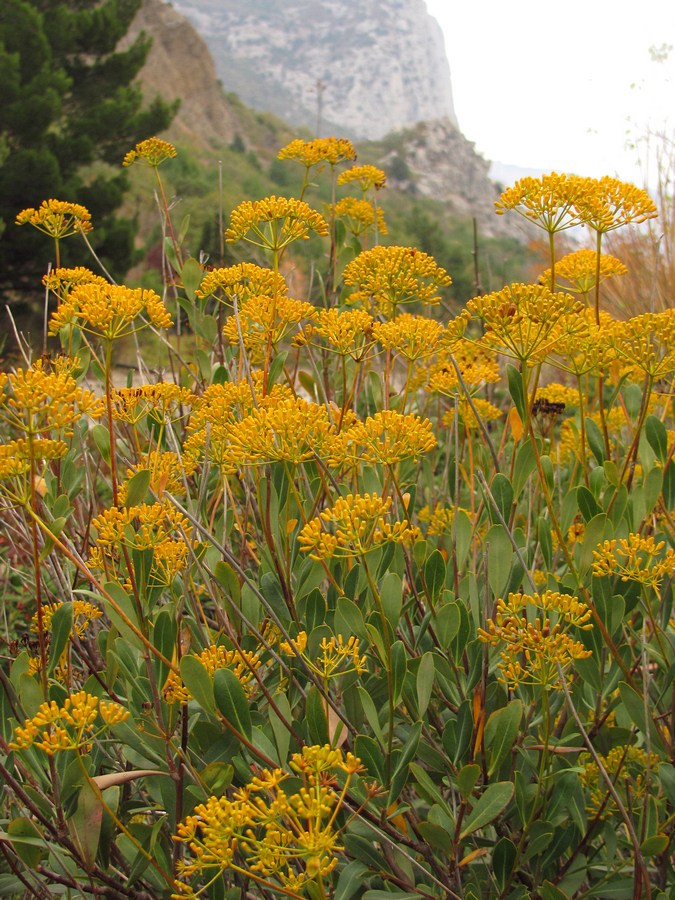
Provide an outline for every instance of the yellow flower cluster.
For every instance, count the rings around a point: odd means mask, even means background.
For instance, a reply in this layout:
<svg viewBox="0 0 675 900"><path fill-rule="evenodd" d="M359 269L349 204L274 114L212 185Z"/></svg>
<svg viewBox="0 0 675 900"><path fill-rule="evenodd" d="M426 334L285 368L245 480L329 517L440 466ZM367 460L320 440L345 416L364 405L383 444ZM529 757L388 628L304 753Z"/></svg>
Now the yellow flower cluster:
<svg viewBox="0 0 675 900"><path fill-rule="evenodd" d="M415 414L403 414L393 410L382 410L360 422L355 423L336 436L331 452L330 462L334 465L349 465L361 462L385 465L393 465L409 458L417 459L434 448L437 442L429 419L422 419Z"/></svg>
<svg viewBox="0 0 675 900"><path fill-rule="evenodd" d="M440 536L451 533L453 523L455 516L455 509L441 504L437 503L432 511L428 505L423 507L418 513L418 517L421 522L428 523L427 530L427 536ZM463 508L459 507L458 511Z"/></svg>
<svg viewBox="0 0 675 900"><path fill-rule="evenodd" d="M77 325L87 332L107 340L113 340L134 333L151 324L158 328L166 328L172 324L172 319L161 298L155 291L139 288L133 289L121 286L95 282L73 286L51 318L49 328L51 334L56 334L67 325ZM147 316L147 320L137 321L141 315Z"/></svg>
<svg viewBox="0 0 675 900"><path fill-rule="evenodd" d="M189 879L202 874L211 881L215 872L231 869L284 893L301 891L311 882L316 882L329 875L337 863L340 829L337 820L353 776L362 770L360 761L350 753L345 754L326 745L305 747L291 757L290 767L300 779L300 787L293 793L286 793L282 784L291 774L280 769L262 770L244 787L234 790L231 796L211 797L178 825L174 840L184 843L192 855L179 863L182 879ZM179 881L175 898L196 897L202 891L196 891L185 881Z"/></svg>
<svg viewBox="0 0 675 900"><path fill-rule="evenodd" d="M30 224L49 236L56 239L60 239L79 232L84 233L92 231L91 215L85 207L79 204L54 199L50 199L42 202L38 209L26 208L19 213L16 218L16 225Z"/></svg>
<svg viewBox="0 0 675 900"><path fill-rule="evenodd" d="M168 159L175 158L177 154L175 148L171 143L156 137L151 137L136 144L135 148L127 153L124 158L122 165L129 168L136 160L143 161L148 165L155 168Z"/></svg>
<svg viewBox="0 0 675 900"><path fill-rule="evenodd" d="M301 398L288 398L256 408L249 416L234 424L229 430L226 460L232 471L251 465L259 465L282 460L294 465L316 457L325 458L332 450L335 429L330 420L325 406L306 401Z"/></svg>
<svg viewBox="0 0 675 900"><path fill-rule="evenodd" d="M402 356L410 362L432 355L437 350L444 332L444 328L442 324L424 316L415 316L408 313L403 313L393 319L383 322L376 322L373 327L373 333L378 343L385 349L389 349Z"/></svg>
<svg viewBox="0 0 675 900"><path fill-rule="evenodd" d="M73 287L85 284L95 284L104 285L108 283L105 278L96 274L85 267L66 268L58 267L43 276L42 281L43 285L63 301Z"/></svg>
<svg viewBox="0 0 675 900"><path fill-rule="evenodd" d="M347 297L347 303L372 306L385 317L393 317L401 305L417 302L437 305L441 300L440 289L451 284L452 280L445 270L429 255L413 248L396 246L388 247L379 246L363 252L347 265L342 276L345 286L357 288Z"/></svg>
<svg viewBox="0 0 675 900"><path fill-rule="evenodd" d="M624 322L615 321L607 336L607 342L619 360L625 364L625 370L628 375L642 379L647 375L654 380L663 379L675 372L675 309L669 309L659 313L645 313Z"/></svg>
<svg viewBox="0 0 675 900"><path fill-rule="evenodd" d="M350 184L356 184L364 194L371 189L379 190L386 186L386 175L384 171L372 165L366 164L364 165L354 166L344 171L338 176L337 183L340 186Z"/></svg>
<svg viewBox="0 0 675 900"><path fill-rule="evenodd" d="M487 619L486 629L478 628L478 639L496 648L505 645L501 652L498 667L502 674L500 680L514 688L521 684L539 685L548 690L559 682L558 665L564 672L576 660L586 658L593 654L578 640L573 639L568 633L571 628L588 629L591 613L587 606L575 597L546 590L543 594L509 594L507 600L498 599L495 619ZM541 617L537 615L533 622L527 615L528 607L545 614Z"/></svg>
<svg viewBox="0 0 675 900"><path fill-rule="evenodd" d="M112 389L111 401L114 419L134 424L148 416L159 422L173 422L185 417L186 413L185 407L190 407L197 399L191 391L172 382L157 382L130 388Z"/></svg>
<svg viewBox="0 0 675 900"><path fill-rule="evenodd" d="M206 298L215 295L220 299L221 293L231 305L235 297L240 304L251 297L263 295L268 296L278 296L287 294L287 287L283 275L270 269L264 268L248 262L244 262L229 267L214 269L206 273L196 294L199 298Z"/></svg>
<svg viewBox="0 0 675 900"><path fill-rule="evenodd" d="M34 439L30 441L23 438L0 444L0 480L4 480L24 476L31 471L31 460L41 460L60 459L68 452L68 446L64 441L47 439Z"/></svg>
<svg viewBox="0 0 675 900"><path fill-rule="evenodd" d="M675 573L675 550L668 548L664 553L665 541L656 542L653 536L643 536L632 533L625 539L606 541L593 552L593 574L599 577L617 575L625 582L630 580L658 590L664 577Z"/></svg>
<svg viewBox="0 0 675 900"><path fill-rule="evenodd" d="M305 320L312 320L317 312L312 304L284 296L269 296L257 295L246 298L239 307L237 315L228 316L223 328L223 333L232 346L239 346L240 340L250 355L252 361L258 363L264 359L268 347L275 349L291 330Z"/></svg>
<svg viewBox="0 0 675 900"><path fill-rule="evenodd" d="M556 281L562 280L567 283L562 289L587 295L595 288L598 275L598 255L596 251L589 249L582 249L566 255L557 262L555 270ZM600 254L599 281L603 281L610 277L626 274L628 270L624 264L615 257L608 254ZM549 286L552 274L551 269L547 269L541 276L541 281Z"/></svg>
<svg viewBox="0 0 675 900"><path fill-rule="evenodd" d="M454 343L452 354L441 352L436 361L429 366L427 383L425 389L429 392L452 396L456 395L460 390L460 380L452 360L456 363L465 385L470 389L477 389L487 384L499 381L501 373L495 350L485 344L472 342L466 339L461 339Z"/></svg>
<svg viewBox="0 0 675 900"><path fill-rule="evenodd" d="M362 673L366 671L366 657L360 653L360 639L351 635L346 642L341 634L329 638L323 637L319 646L320 653L318 657L310 657L306 652L308 638L306 631L300 631L296 637L290 641L279 642L279 650L289 656L301 656L312 670L324 681L351 672Z"/></svg>
<svg viewBox="0 0 675 900"><path fill-rule="evenodd" d="M91 567L105 571L107 578L118 577L118 569L125 569L124 565L120 566L120 556L124 547L129 551L153 550L152 566L148 576L148 586L170 585L177 574L188 564L192 527L188 519L167 502L119 508L113 507L105 510L91 521L96 533L95 545L90 552L89 563Z"/></svg>
<svg viewBox="0 0 675 900"><path fill-rule="evenodd" d="M228 668L233 672L249 698L253 695L256 684L253 673L261 666L259 654L239 649L228 649L222 645L211 645L195 655L212 678L216 670ZM167 703L186 703L190 700L192 695L182 682L177 672L171 671L164 686L163 693Z"/></svg>
<svg viewBox="0 0 675 900"><path fill-rule="evenodd" d="M361 309L341 310L330 308L317 310L314 322L307 324L293 342L297 345L309 344L323 348L342 356L349 357L355 361L363 361L369 354L375 342L373 334L374 318Z"/></svg>
<svg viewBox="0 0 675 900"><path fill-rule="evenodd" d="M356 238L369 231L373 230L380 235L384 235L388 233L383 211L380 207L376 207L367 200L350 197L340 199L334 206L333 210L335 218L344 220L346 227Z"/></svg>
<svg viewBox="0 0 675 900"><path fill-rule="evenodd" d="M328 163L332 166L344 161L356 159L356 152L352 143L348 140L343 138L328 137L306 141L299 139L295 139L279 151L277 156L278 160L292 159L297 161L308 168L324 163Z"/></svg>
<svg viewBox="0 0 675 900"><path fill-rule="evenodd" d="M102 402L96 398L92 392L79 386L71 373L78 361L63 357L57 357L53 360L38 359L29 369L18 369L12 373L0 373L0 420L4 420L12 428L26 435L41 436L50 433L62 434L65 438L72 435L74 425L84 414L97 419L103 412ZM44 448L47 458L52 458L47 452L54 449L51 444Z"/></svg>
<svg viewBox="0 0 675 900"><path fill-rule="evenodd" d="M503 214L508 210L514 210L551 234L583 223L597 232L604 233L632 222L639 223L658 215L655 205L645 190L609 177L597 179L553 173L536 178L527 177L516 182L514 186L503 192L500 199L495 204L497 214Z"/></svg>
<svg viewBox="0 0 675 900"><path fill-rule="evenodd" d="M88 752L94 740L107 728L128 719L129 712L120 705L111 701L102 700L82 690L65 699L61 707L54 700L41 704L36 715L26 720L23 726L15 729L14 736L8 747L13 750L23 750L34 746L43 750L50 756L59 751L77 750ZM103 723L97 727L98 719Z"/></svg>
<svg viewBox="0 0 675 900"><path fill-rule="evenodd" d="M297 239L308 239L310 230L322 236L328 235L328 226L322 216L302 200L272 196L259 201L244 201L231 212L230 226L225 233L227 242L236 242L243 239L264 249L279 251Z"/></svg>
<svg viewBox="0 0 675 900"><path fill-rule="evenodd" d="M609 775L627 810L637 815L642 811L645 793L648 783L645 774L648 770L655 773L660 763L658 755L632 745L625 746L621 745L611 749L606 756L599 756L603 767ZM585 766L580 775L581 782L588 792L589 800L587 807L589 814L604 819L618 813L615 800L607 790L606 783L595 761L589 761Z"/></svg>
<svg viewBox="0 0 675 900"><path fill-rule="evenodd" d="M149 489L161 500L163 493L167 492L174 496L179 496L186 491L186 480L194 473L196 466L195 460L191 457L181 457L173 451L166 451L150 450L131 468L126 469L127 478L131 478L139 472L144 470L150 473ZM126 504L127 490L127 484L122 484L119 489L118 502L122 505Z"/></svg>
<svg viewBox="0 0 675 900"><path fill-rule="evenodd" d="M90 623L95 620L101 618L103 614L101 610L89 602L76 599L71 602L73 617L73 630L78 637L83 637ZM42 621L44 630L47 632L51 631L52 621L53 616L58 609L62 607L62 602L44 605L42 609ZM38 618L37 613L32 618L32 630L37 633L38 627Z"/></svg>
<svg viewBox="0 0 675 900"><path fill-rule="evenodd" d="M583 306L570 295L560 292L554 294L544 286L527 284L512 284L499 291L472 298L467 304L468 311L482 319L485 332L483 342L487 345L519 360L541 362L554 350L562 337L579 334L584 329L579 314Z"/></svg>
<svg viewBox="0 0 675 900"><path fill-rule="evenodd" d="M386 518L391 507L391 498L385 499L374 494L350 495L338 499L332 507L325 510L317 517L307 522L298 535L298 541L301 549L316 560L363 555L387 543L413 544L420 536L420 530L406 521L389 522Z"/></svg>

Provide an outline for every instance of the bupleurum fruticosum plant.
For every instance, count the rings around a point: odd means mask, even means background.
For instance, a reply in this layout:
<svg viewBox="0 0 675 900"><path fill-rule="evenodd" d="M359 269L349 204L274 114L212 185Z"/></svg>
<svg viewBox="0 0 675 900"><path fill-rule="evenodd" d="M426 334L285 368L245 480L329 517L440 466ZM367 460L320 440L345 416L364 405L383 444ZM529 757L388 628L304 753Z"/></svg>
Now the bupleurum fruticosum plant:
<svg viewBox="0 0 675 900"><path fill-rule="evenodd" d="M0 891L4 896L199 897L415 898L626 897L666 900L675 876L671 861L675 783L672 698L675 463L673 309L618 321L602 300L605 281L622 282L623 262L602 252L602 236L656 213L646 193L619 181L557 175L522 180L503 193L497 212L519 213L546 231L551 259L537 283L496 284L460 309L443 262L388 235L385 172L358 162L349 140L292 141L278 155L297 176L297 191L239 203L223 233L240 261L209 267L188 252L184 229L174 229L160 168L170 180L174 146L152 137L128 153L124 165L145 163L153 170L166 236L165 289L117 285L90 269L61 265L62 240L92 227L85 208L53 199L17 218L46 232L56 255L43 283L50 295L50 332L65 351L0 374L0 575L3 587ZM125 387L115 364L129 340L165 374L151 377L146 359ZM576 224L592 229L594 246L558 256L557 236ZM166 297L175 297L194 334L174 350Z"/></svg>

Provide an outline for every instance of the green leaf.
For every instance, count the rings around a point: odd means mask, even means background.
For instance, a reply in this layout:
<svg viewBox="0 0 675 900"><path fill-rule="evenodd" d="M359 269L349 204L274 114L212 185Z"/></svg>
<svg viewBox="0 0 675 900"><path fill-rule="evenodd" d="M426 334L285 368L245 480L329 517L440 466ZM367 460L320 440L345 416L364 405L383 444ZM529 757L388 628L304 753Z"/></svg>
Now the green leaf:
<svg viewBox="0 0 675 900"><path fill-rule="evenodd" d="M137 472L131 477L127 483L127 488L125 506L127 508L141 504L145 500L149 487L151 474L149 470L144 469Z"/></svg>
<svg viewBox="0 0 675 900"><path fill-rule="evenodd" d="M659 418L653 415L649 415L645 420L644 427L644 432L648 442L656 457L662 465L665 465L668 453L668 437L666 428Z"/></svg>
<svg viewBox="0 0 675 900"><path fill-rule="evenodd" d="M363 887L363 879L368 871L367 866L357 860L352 860L340 873L336 886L333 900L348 900Z"/></svg>
<svg viewBox="0 0 675 900"><path fill-rule="evenodd" d="M353 635L367 642L369 638L364 619L360 609L353 601L346 597L339 597L336 602L334 621L334 630L335 634L341 634L345 636Z"/></svg>
<svg viewBox="0 0 675 900"><path fill-rule="evenodd" d="M669 843L669 837L664 834L654 834L644 840L641 846L641 851L644 856L647 857L658 855L664 852Z"/></svg>
<svg viewBox="0 0 675 900"><path fill-rule="evenodd" d="M445 649L449 648L453 640L458 633L461 622L461 614L457 603L451 601L441 607L437 607L433 618L435 631L442 647Z"/></svg>
<svg viewBox="0 0 675 900"><path fill-rule="evenodd" d="M7 826L7 833L14 849L19 857L29 868L34 869L47 857L48 852L39 830L33 821L25 817L18 817L11 820Z"/></svg>
<svg viewBox="0 0 675 900"><path fill-rule="evenodd" d="M491 525L486 535L484 544L487 548L488 560L488 581L493 594L497 597L501 597L510 574L514 550L507 531L501 524Z"/></svg>
<svg viewBox="0 0 675 900"><path fill-rule="evenodd" d="M491 777L498 769L502 761L510 752L517 737L523 713L523 703L518 699L514 699L504 707L492 713L489 718L485 727L484 740L485 747L489 751L488 776Z"/></svg>
<svg viewBox="0 0 675 900"><path fill-rule="evenodd" d="M649 734L654 749L658 749L663 757L667 759L668 753L661 735L648 713L649 703L646 709L643 697L633 688L625 682L620 682L618 686L621 700L630 718L644 735Z"/></svg>
<svg viewBox="0 0 675 900"><path fill-rule="evenodd" d="M645 509L645 515L647 516L651 514L655 507L663 488L664 477L663 470L658 466L656 466L648 472L644 481Z"/></svg>
<svg viewBox="0 0 675 900"><path fill-rule="evenodd" d="M409 765L416 753L418 748L422 729L422 723L418 722L412 728L405 743L402 751L395 763L387 803L388 807L396 800L407 781L408 775Z"/></svg>
<svg viewBox="0 0 675 900"><path fill-rule="evenodd" d="M382 747L384 746L385 740L380 723L378 710L370 694L362 686L358 686L357 691L363 710L369 725Z"/></svg>
<svg viewBox="0 0 675 900"><path fill-rule="evenodd" d="M222 715L242 734L250 740L252 735L252 724L248 701L241 683L232 670L225 668L215 670L213 682L213 691L216 704Z"/></svg>
<svg viewBox="0 0 675 900"><path fill-rule="evenodd" d="M386 619L394 632L398 628L402 605L403 585L400 576L394 572L388 572L383 579L380 588L381 597Z"/></svg>
<svg viewBox="0 0 675 900"><path fill-rule="evenodd" d="M407 656L405 647L401 641L396 641L391 646L390 652L391 664L391 668L393 679L392 689L393 693L393 702L396 706L400 699L404 681L407 670Z"/></svg>
<svg viewBox="0 0 675 900"><path fill-rule="evenodd" d="M326 712L325 701L316 686L312 685L307 694L306 707L306 722L309 736L312 743L323 745L329 743L329 738L328 721Z"/></svg>
<svg viewBox="0 0 675 900"><path fill-rule="evenodd" d="M499 840L495 846L492 853L492 865L494 874L501 889L504 889L512 873L517 853L514 843L509 839L505 837Z"/></svg>
<svg viewBox="0 0 675 900"><path fill-rule="evenodd" d="M595 422L591 418L586 418L585 421L587 442L599 466L603 465L605 458L605 451L604 442L601 430Z"/></svg>
<svg viewBox="0 0 675 900"><path fill-rule="evenodd" d="M418 714L420 718L424 716L428 707L433 688L435 673L434 657L432 652L428 651L421 658L417 672L416 683Z"/></svg>
<svg viewBox="0 0 675 900"><path fill-rule="evenodd" d="M205 712L211 715L215 715L216 711L214 695L214 686L209 674L199 658L193 655L186 655L181 658L179 667L181 678L188 691Z"/></svg>
<svg viewBox="0 0 675 900"><path fill-rule="evenodd" d="M568 895L548 881L545 881L541 886L540 890L541 896L541 900L569 900Z"/></svg>
<svg viewBox="0 0 675 900"><path fill-rule="evenodd" d="M514 793L514 785L510 782L497 782L487 787L472 809L464 824L464 828L459 838L462 840L479 829L493 821L506 807L510 802Z"/></svg>
<svg viewBox="0 0 675 900"><path fill-rule="evenodd" d="M490 490L503 519L508 523L510 517L514 496L514 490L508 478L503 473L497 473L494 477L490 486Z"/></svg>
<svg viewBox="0 0 675 900"><path fill-rule="evenodd" d="M434 603L437 600L445 584L446 570L446 565L442 555L439 550L435 549L426 560L424 567L424 580L431 599Z"/></svg>
<svg viewBox="0 0 675 900"><path fill-rule="evenodd" d="M102 457L106 462L110 462L110 438L108 429L103 424L95 424L91 430L91 435L98 450Z"/></svg>
<svg viewBox="0 0 675 900"><path fill-rule="evenodd" d="M423 895L416 892L377 890L368 890L363 895L362 900L422 900Z"/></svg>
<svg viewBox="0 0 675 900"><path fill-rule="evenodd" d="M525 422L527 418L526 399L524 394L522 374L516 367L511 364L507 364L506 369L508 382L509 392L522 421Z"/></svg>
<svg viewBox="0 0 675 900"><path fill-rule="evenodd" d="M552 548L551 525L549 521L544 517L540 516L537 521L537 536L544 561L547 569L550 569L552 564Z"/></svg>
<svg viewBox="0 0 675 900"><path fill-rule="evenodd" d="M175 609L163 608L156 616L152 633L152 643L167 660L172 660L176 647L178 627ZM153 665L157 682L160 687L164 684L169 674L170 667L157 657L153 657Z"/></svg>
<svg viewBox="0 0 675 900"><path fill-rule="evenodd" d="M529 477L536 470L536 459L531 440L528 438L518 449L516 456L514 471L512 479L512 483L515 499L519 497Z"/></svg>
<svg viewBox="0 0 675 900"><path fill-rule="evenodd" d="M437 824L428 821L424 821L415 826L425 841L433 848L446 853L451 850L453 842L452 835L447 829Z"/></svg>
<svg viewBox="0 0 675 900"><path fill-rule="evenodd" d="M363 764L366 768L369 775L381 784L385 783L386 778L383 751L379 744L372 738L366 735L357 735L354 744L354 754Z"/></svg>
<svg viewBox="0 0 675 900"><path fill-rule="evenodd" d="M457 775L457 787L463 800L468 800L472 793L480 775L480 766L474 763L464 765Z"/></svg>
<svg viewBox="0 0 675 900"><path fill-rule="evenodd" d="M268 716L273 733L280 762L283 767L287 760L290 743L290 730L274 709L270 707L268 712ZM274 702L280 713L288 724L292 724L292 711L286 694L282 693L278 693L274 695Z"/></svg>
<svg viewBox="0 0 675 900"><path fill-rule="evenodd" d="M602 513L602 509L589 489L582 485L577 488L577 500L579 509L584 519L586 524L595 516Z"/></svg>
<svg viewBox="0 0 675 900"><path fill-rule="evenodd" d="M51 641L49 649L49 657L47 671L50 676L58 664L70 638L73 621L73 606L71 602L63 602L52 615L51 624Z"/></svg>
<svg viewBox="0 0 675 900"><path fill-rule="evenodd" d="M94 864L96 857L101 830L103 814L103 807L100 796L88 780L85 780L79 792L77 808L67 822L71 836L80 850L84 859L90 867Z"/></svg>
<svg viewBox="0 0 675 900"><path fill-rule="evenodd" d="M189 300L194 301L196 288L198 288L202 278L202 268L198 260L191 257L185 261L180 272L182 284L186 294Z"/></svg>

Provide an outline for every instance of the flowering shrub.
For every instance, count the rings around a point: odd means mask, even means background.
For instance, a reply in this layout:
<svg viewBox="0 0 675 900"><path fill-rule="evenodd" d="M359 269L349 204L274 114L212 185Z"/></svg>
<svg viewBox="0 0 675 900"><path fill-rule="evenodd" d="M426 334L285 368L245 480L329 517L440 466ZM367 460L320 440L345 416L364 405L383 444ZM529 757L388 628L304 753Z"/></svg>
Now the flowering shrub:
<svg viewBox="0 0 675 900"><path fill-rule="evenodd" d="M397 900L461 898L671 897L675 783L672 692L675 465L673 310L616 321L602 303L602 285L626 271L619 260L602 255L602 235L656 213L646 193L620 182L553 175L523 180L503 194L496 212L525 215L548 232L552 259L539 284L509 284L450 316L443 310L452 274L416 248L382 245L387 228L375 196L387 180L375 166L356 166L348 140L293 141L278 155L306 169L301 195L243 202L232 212L225 238L251 254L251 260L213 268L189 256L167 217L166 291L120 286L86 269L55 267L45 279L52 308L49 327L64 351L0 375L0 500L5 527L0 563L5 599L0 694L1 843L0 895L17 897L266 898ZM92 227L86 209L48 200L18 218L51 236L55 247ZM326 267L320 291L292 299L285 279L304 241L324 242ZM160 165L171 165L173 146L153 138L128 153L124 165L145 161L163 199ZM595 247L556 259L556 233L583 222L594 232ZM118 384L115 361L121 341L139 341L138 383ZM152 378L144 364L149 335L154 335L172 377ZM332 202L324 211L312 208L310 174L330 179ZM191 327L195 343L173 347L170 302Z"/></svg>

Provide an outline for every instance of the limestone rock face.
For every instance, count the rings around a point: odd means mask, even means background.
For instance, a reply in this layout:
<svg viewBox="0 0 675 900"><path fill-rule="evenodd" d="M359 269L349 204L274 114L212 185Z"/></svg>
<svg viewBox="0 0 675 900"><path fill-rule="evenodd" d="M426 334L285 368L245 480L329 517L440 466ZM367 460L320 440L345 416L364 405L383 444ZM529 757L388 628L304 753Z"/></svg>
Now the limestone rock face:
<svg viewBox="0 0 675 900"><path fill-rule="evenodd" d="M456 124L449 69L439 24L428 13L423 0L283 0L174 0L174 5L196 26L212 52L219 78L226 90L236 92L247 105L273 112L291 124L301 124L322 135L337 132L353 139L375 139L423 120L447 118Z"/></svg>
<svg viewBox="0 0 675 900"><path fill-rule="evenodd" d="M484 236L508 235L524 239L529 231L520 227L519 217L496 216L494 202L499 196L499 191L489 177L490 163L477 153L473 144L462 135L455 123L446 118L421 123L397 136L396 149L384 153L378 163L389 172L389 185L405 191L416 193L449 203L458 217L475 217Z"/></svg>
<svg viewBox="0 0 675 900"><path fill-rule="evenodd" d="M169 137L175 140L188 140L193 144L221 144L232 140L236 132L236 118L231 105L221 87L211 55L203 39L186 19L175 9L161 0L144 0L121 46L126 46L142 31L152 38L151 50L141 73L141 83L145 93L150 99L158 95L168 102L179 98L181 102L178 113L171 126Z"/></svg>

